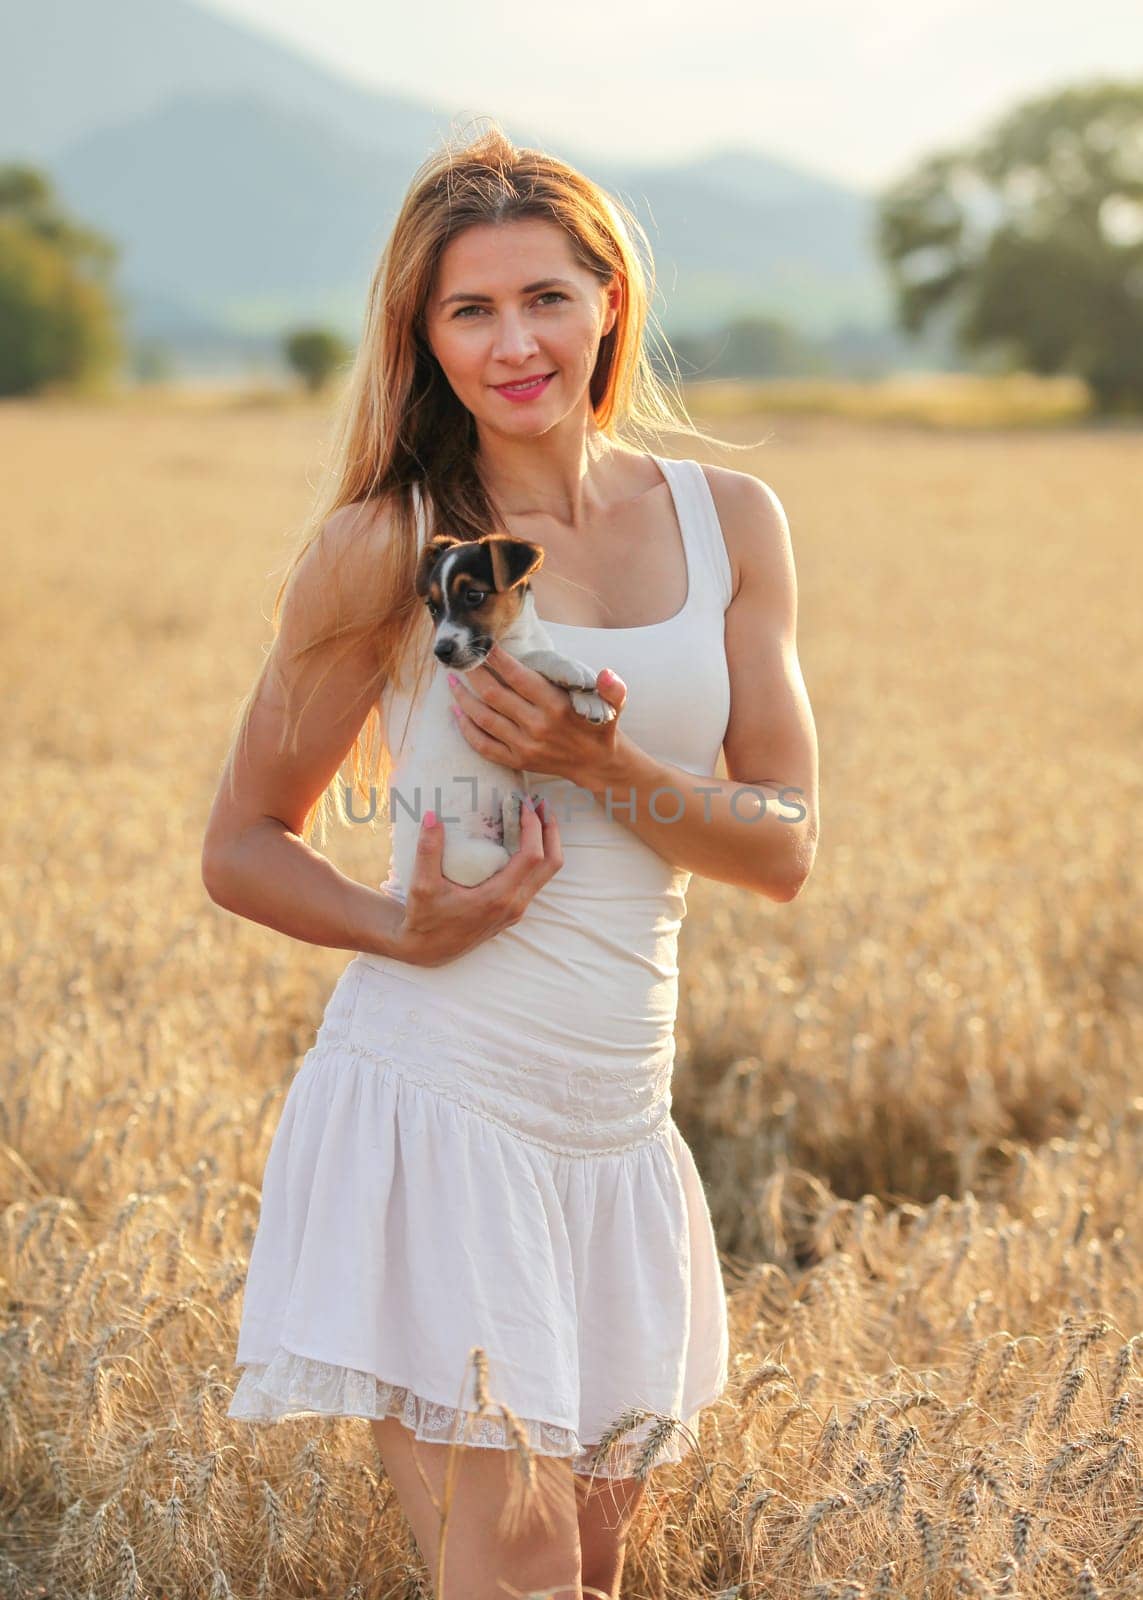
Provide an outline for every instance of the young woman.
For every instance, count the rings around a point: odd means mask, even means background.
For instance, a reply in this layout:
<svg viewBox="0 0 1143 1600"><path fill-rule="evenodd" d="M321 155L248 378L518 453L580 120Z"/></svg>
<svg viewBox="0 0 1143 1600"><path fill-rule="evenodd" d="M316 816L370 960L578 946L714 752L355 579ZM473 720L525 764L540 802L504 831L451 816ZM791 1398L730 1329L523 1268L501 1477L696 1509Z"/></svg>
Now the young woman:
<svg viewBox="0 0 1143 1600"><path fill-rule="evenodd" d="M810 874L817 841L817 737L795 650L796 588L789 530L778 498L753 475L642 453L618 437L671 427L703 439L655 377L643 345L649 283L631 242L639 224L590 180L551 156L513 147L495 125L486 135L435 154L417 173L376 271L331 473L275 605L275 642L240 714L203 845L203 881L217 904L304 941L354 951L288 1095L269 1155L245 1292L232 1416L261 1422L305 1413L369 1417L379 1452L437 1586L466 1600L531 1590L618 1595L627 1529L653 1465L679 1460L700 1417L727 1384L727 1313L711 1219L693 1156L670 1115L679 932L692 872L788 902ZM543 806L523 809L521 849L483 885L459 888L440 873L443 826L411 818L424 676L447 671L432 655L433 620L412 587L419 548L438 530L468 539L506 532L543 548L531 593L557 648L596 667L615 719L595 726L576 714L566 693L498 647L449 685L460 727L474 752L530 774ZM344 877L308 840L329 809L345 817L336 779L347 759L362 797L370 780L395 797L395 827L419 827L412 881L370 888ZM520 1516L519 1483L539 1516ZM711 779L721 749L731 781Z"/></svg>

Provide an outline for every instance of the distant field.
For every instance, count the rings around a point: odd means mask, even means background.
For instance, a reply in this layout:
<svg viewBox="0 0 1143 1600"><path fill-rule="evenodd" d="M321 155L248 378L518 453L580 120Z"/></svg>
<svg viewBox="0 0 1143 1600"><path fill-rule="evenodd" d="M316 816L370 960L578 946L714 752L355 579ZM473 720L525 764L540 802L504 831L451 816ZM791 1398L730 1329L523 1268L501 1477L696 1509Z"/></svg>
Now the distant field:
<svg viewBox="0 0 1143 1600"><path fill-rule="evenodd" d="M1045 378L1019 373L1004 377L951 374L907 373L865 382L824 379L727 380L691 384L688 392L691 409L716 420L767 411L841 416L867 422L904 422L939 427L985 428L1058 424L1083 420L1091 408L1091 395L1084 381L1073 377Z"/></svg>
<svg viewBox="0 0 1143 1600"><path fill-rule="evenodd" d="M733 1320L732 1388L704 1420L702 1455L654 1477L627 1563L629 1596L890 1597L1143 1595L1143 1110L1140 931L1139 431L1075 426L1058 394L1051 428L981 426L982 390L952 416L949 387L908 419L814 414L772 394L760 412L694 391L697 420L752 450L721 453L683 437L657 447L757 473L779 493L791 521L800 582L800 650L822 749L822 836L816 870L798 901L779 906L695 877L684 931L675 1114L703 1170L725 1257ZM347 953L298 945L213 907L199 883L200 842L233 710L257 668L278 581L321 468L327 411L316 404L139 395L122 404L0 404L8 553L3 599L6 796L3 968L9 1046L0 1087L3 1279L8 1311L0 1389L0 1545L0 1593L208 1594L254 1595L418 1595L411 1545L360 1421L252 1431L226 1421L240 1295L266 1153L283 1097ZM339 866L374 884L386 875L385 836L360 828L330 845ZM1014 425L1047 399L991 399Z"/></svg>

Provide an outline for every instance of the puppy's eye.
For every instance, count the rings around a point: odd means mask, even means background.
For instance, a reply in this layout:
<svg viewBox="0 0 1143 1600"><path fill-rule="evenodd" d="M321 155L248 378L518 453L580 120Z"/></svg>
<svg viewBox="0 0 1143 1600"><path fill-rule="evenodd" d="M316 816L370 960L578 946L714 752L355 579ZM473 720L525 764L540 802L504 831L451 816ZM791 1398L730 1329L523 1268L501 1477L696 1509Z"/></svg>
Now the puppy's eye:
<svg viewBox="0 0 1143 1600"><path fill-rule="evenodd" d="M473 607L477 606L482 603L486 596L486 591L478 589L470 589L466 592L465 601L466 605Z"/></svg>

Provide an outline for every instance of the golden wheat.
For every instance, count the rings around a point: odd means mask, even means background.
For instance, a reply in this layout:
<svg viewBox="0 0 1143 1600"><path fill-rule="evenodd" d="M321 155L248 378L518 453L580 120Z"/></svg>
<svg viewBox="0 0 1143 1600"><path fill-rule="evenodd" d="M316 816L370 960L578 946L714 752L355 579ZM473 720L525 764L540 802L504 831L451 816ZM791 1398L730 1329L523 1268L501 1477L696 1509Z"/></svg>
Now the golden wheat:
<svg viewBox="0 0 1143 1600"><path fill-rule="evenodd" d="M1139 717L1129 600L1138 587L1134 436L1123 430L956 431L778 412L715 421L732 438L771 433L767 447L729 460L775 486L790 515L800 576L800 651L822 743L822 846L809 888L783 907L696 878L684 935L675 1113L702 1166L724 1254L732 1320L732 1382L682 1464L656 1469L630 1536L624 1594L651 1597L1063 1600L1143 1595L1143 1100L1139 1094ZM9 815L2 953L8 1040L0 1105L1 1263L6 1316L0 1355L0 1585L6 1595L404 1596L432 1592L362 1421L291 1422L260 1431L227 1420L238 1310L266 1153L284 1095L346 954L296 945L212 907L199 883L198 851L232 709L256 672L273 594L322 457L323 417L313 406L5 404L0 410L10 541L4 617ZM385 831L356 828L332 847L339 866L374 884L385 875ZM962 411L981 421L982 391L961 390ZM660 1418L647 1455L678 1423Z"/></svg>

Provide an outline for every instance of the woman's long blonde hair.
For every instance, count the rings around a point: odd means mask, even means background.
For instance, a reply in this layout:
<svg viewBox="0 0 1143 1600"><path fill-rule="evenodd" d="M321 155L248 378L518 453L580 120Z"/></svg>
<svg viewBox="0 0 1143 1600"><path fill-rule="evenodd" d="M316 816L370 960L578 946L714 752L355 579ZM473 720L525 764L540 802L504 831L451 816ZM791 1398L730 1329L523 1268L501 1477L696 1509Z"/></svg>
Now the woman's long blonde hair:
<svg viewBox="0 0 1143 1600"><path fill-rule="evenodd" d="M419 486L432 522L463 538L477 539L501 527L476 470L477 435L472 414L458 401L431 351L425 329L425 309L447 243L470 226L532 218L556 222L566 231L575 260L605 285L617 276L622 296L613 329L602 339L589 387L596 428L613 440L644 449L664 430L729 447L693 424L682 397L677 367L664 338L660 344L669 382L657 377L644 345L655 281L653 260L644 230L624 205L570 165L539 150L515 147L493 119L487 130L466 142L448 140L418 168L371 279L362 338L338 404L330 456L319 491L275 599L272 620L276 636L293 574L331 516L343 508L389 498L391 536L379 552L368 620L339 621L297 646L289 661L336 646L325 673L368 634L376 657L375 689L367 716L343 762L351 764L351 791L374 816L386 805L392 757L386 743L379 698L386 684L405 690L404 673L413 654L420 656L414 695L422 678L428 651L414 651L415 637L432 633L428 613L411 585L418 547L413 492ZM306 813L301 836L324 843L330 814L347 824L340 771ZM233 786L235 758L274 655L271 644L257 680L236 711L225 769ZM316 684L301 707L289 708L280 752L293 741ZM636 240L645 248L645 266L636 251Z"/></svg>

